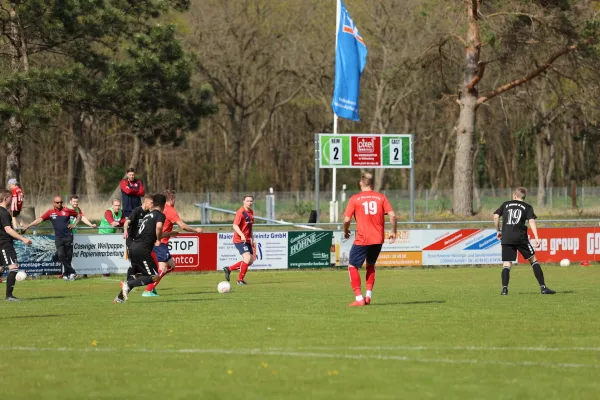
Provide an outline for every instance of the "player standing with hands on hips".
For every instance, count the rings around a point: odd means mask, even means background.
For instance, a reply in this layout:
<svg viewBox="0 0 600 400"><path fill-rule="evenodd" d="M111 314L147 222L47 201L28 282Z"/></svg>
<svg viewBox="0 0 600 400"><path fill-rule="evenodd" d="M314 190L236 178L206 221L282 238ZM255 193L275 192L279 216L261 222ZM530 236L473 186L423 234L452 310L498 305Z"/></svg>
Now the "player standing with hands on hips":
<svg viewBox="0 0 600 400"><path fill-rule="evenodd" d="M372 174L364 172L359 183L361 192L352 196L349 200L344 215L343 233L347 240L350 236L349 228L352 217L356 219L356 237L350 252L348 268L351 286L355 295L355 301L349 306L364 306L371 303L373 287L375 282L375 265L383 244L385 236L385 215L389 216L393 228L389 237L391 242L395 241L397 233L397 219L389 201L386 196L373 190L374 182ZM361 279L358 270L366 260L366 295L363 299L361 287Z"/></svg>
<svg viewBox="0 0 600 400"><path fill-rule="evenodd" d="M540 244L537 228L535 221L536 217L532 206L524 202L527 194L527 189L523 187L517 187L513 193L512 200L504 202L494 213L494 222L497 233L497 238L501 240L503 268L502 273L502 290L501 295L508 295L508 287L512 263L517 260L517 250L531 264L535 276L540 286L541 294L554 294L556 292L545 286L544 275L540 265L535 256L535 252L533 247L537 248ZM530 243L527 232L527 220L534 236ZM500 231L499 221L501 216L503 219L502 228Z"/></svg>
<svg viewBox="0 0 600 400"><path fill-rule="evenodd" d="M254 242L254 238L252 230L254 219L252 207L254 199L252 195L245 195L243 202L243 206L237 210L234 220L233 225L234 232L233 237L233 242L242 257L242 261L228 267L224 267L225 279L229 282L231 271L240 269L237 285L246 285L244 278L249 267L253 264L255 251L253 246Z"/></svg>

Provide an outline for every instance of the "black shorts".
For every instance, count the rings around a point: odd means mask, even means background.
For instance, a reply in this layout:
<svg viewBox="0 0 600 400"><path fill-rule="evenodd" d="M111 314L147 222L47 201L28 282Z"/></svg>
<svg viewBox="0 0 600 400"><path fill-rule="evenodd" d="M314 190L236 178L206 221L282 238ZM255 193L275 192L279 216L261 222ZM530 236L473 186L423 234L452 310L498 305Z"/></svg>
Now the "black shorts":
<svg viewBox="0 0 600 400"><path fill-rule="evenodd" d="M253 249L251 244L246 242L244 243L234 243L234 244L240 255L243 255L245 253L250 253L252 256L253 252Z"/></svg>
<svg viewBox="0 0 600 400"><path fill-rule="evenodd" d="M529 242L518 244L512 244L508 245L502 244L502 262L515 262L517 259L517 251L522 255L524 259L528 260L534 256L535 252L533 248Z"/></svg>
<svg viewBox="0 0 600 400"><path fill-rule="evenodd" d="M382 248L382 244L364 245L357 245L353 244L350 251L349 260L349 264L355 267L360 268L365 261L366 260L367 265L373 265L375 264L380 253Z"/></svg>
<svg viewBox="0 0 600 400"><path fill-rule="evenodd" d="M21 211L19 210L16 210L12 211L12 216L16 218L17 217L20 215Z"/></svg>
<svg viewBox="0 0 600 400"><path fill-rule="evenodd" d="M8 266L17 264L17 255L15 250L13 246L8 246L0 248L0 266Z"/></svg>
<svg viewBox="0 0 600 400"><path fill-rule="evenodd" d="M144 276L151 276L158 275L157 268L156 264L151 254L151 250L138 245L133 244L129 250L129 254L134 274L140 274Z"/></svg>

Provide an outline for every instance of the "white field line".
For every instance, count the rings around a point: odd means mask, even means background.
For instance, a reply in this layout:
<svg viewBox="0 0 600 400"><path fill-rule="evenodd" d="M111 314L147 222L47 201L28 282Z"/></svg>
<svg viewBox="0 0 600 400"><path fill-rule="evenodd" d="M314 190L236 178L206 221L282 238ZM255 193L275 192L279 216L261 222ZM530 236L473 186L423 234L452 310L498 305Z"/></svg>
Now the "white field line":
<svg viewBox="0 0 600 400"><path fill-rule="evenodd" d="M371 351L392 351L396 350L403 351L471 351L475 352L480 351L492 351L527 352L564 352L579 351L600 352L600 347L515 347L493 346L451 346L447 347L439 346L420 346L359 346L337 347L302 346L301 349L310 350L323 350L327 351L336 350L348 350Z"/></svg>
<svg viewBox="0 0 600 400"><path fill-rule="evenodd" d="M62 352L85 353L126 353L171 354L220 354L235 355L266 356L309 358L320 358L339 359L395 361L440 364L494 365L507 366L527 366L549 368L599 368L600 364L560 363L554 363L527 361L511 361L437 358L413 358L405 356L383 355L363 355L336 353L304 352L261 349L205 349L199 348L177 349L151 349L143 348L139 349L125 348L69 348L65 347L53 348L23 347L16 346L0 348L1 351L34 352Z"/></svg>

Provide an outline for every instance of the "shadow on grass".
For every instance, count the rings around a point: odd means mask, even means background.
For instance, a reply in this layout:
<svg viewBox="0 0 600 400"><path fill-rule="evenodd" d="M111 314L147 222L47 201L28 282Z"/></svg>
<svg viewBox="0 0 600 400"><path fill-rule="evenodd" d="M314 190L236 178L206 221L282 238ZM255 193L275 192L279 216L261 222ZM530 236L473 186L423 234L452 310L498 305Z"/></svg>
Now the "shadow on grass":
<svg viewBox="0 0 600 400"><path fill-rule="evenodd" d="M376 303L371 304L368 306L380 306L399 305L410 305L431 304L443 304L447 302L444 300L424 300L422 301L418 301L398 302Z"/></svg>
<svg viewBox="0 0 600 400"><path fill-rule="evenodd" d="M62 299L67 298L67 296L48 296L44 297L26 298L21 298L22 301L34 301L39 300L58 299ZM74 296L70 296L68 297L73 297Z"/></svg>
<svg viewBox="0 0 600 400"><path fill-rule="evenodd" d="M556 291L555 295L574 294L578 292L571 290L566 290L564 291ZM517 294L522 295L541 295L540 292L520 292ZM551 295L544 295L547 296L553 296ZM510 296L510 291L509 294Z"/></svg>
<svg viewBox="0 0 600 400"><path fill-rule="evenodd" d="M193 299L165 299L167 300L159 299L152 302L155 304L173 302L193 302L208 301L212 301L216 299L208 298L195 298Z"/></svg>
<svg viewBox="0 0 600 400"><path fill-rule="evenodd" d="M213 294L217 294L219 293L215 291L207 292L209 291L204 292L200 292L196 291L197 292L189 292L175 293L163 295L161 293L160 297L171 297L178 296L176 297L187 295L198 295Z"/></svg>
<svg viewBox="0 0 600 400"><path fill-rule="evenodd" d="M28 318L26 319L35 318L43 318L62 317L68 315L66 314L47 314L43 315L34 315L14 316L0 317L0 321L2 319L15 319Z"/></svg>

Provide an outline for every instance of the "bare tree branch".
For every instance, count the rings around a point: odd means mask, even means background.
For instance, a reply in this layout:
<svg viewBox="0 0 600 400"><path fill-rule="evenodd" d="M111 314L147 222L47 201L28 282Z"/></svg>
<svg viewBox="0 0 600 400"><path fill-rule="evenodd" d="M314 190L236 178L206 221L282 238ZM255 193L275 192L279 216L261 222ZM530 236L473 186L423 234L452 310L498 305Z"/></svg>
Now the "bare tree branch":
<svg viewBox="0 0 600 400"><path fill-rule="evenodd" d="M526 83L532 80L551 67L553 62L559 58L577 49L577 45L576 44L567 47L551 55L547 61L543 64L527 75L499 87L478 98L477 103L479 105L493 98L502 93Z"/></svg>

